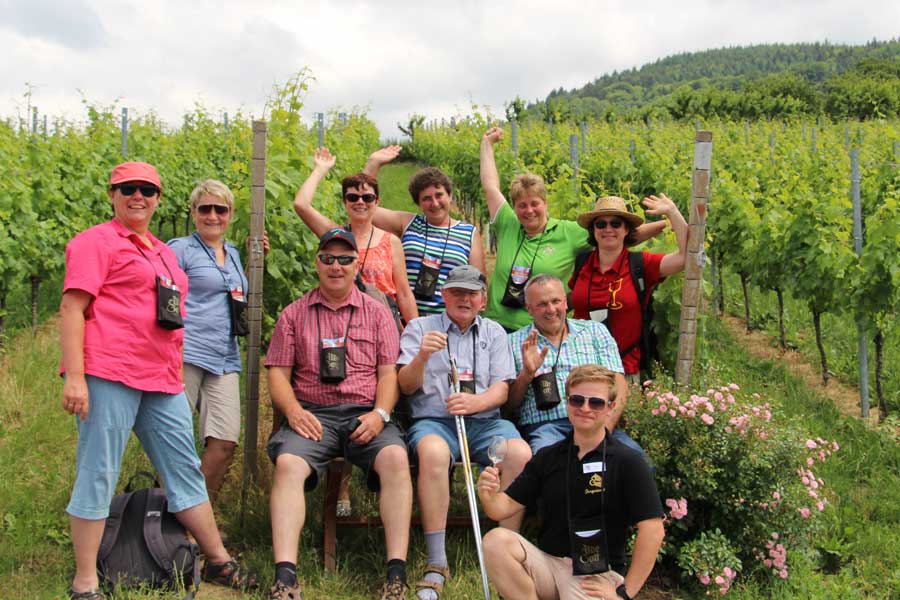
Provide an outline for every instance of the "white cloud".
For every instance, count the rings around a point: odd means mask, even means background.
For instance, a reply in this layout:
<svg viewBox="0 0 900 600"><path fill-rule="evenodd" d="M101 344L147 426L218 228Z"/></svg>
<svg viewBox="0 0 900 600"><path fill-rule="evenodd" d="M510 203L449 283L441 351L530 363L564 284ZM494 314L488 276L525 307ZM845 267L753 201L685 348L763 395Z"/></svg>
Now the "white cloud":
<svg viewBox="0 0 900 600"><path fill-rule="evenodd" d="M400 1L364 2L360 0L223 2L165 0L125 3L115 0L0 0L0 116L21 113L26 81L34 85L33 101L43 111L81 117L80 89L89 100L108 105L116 101L140 111L154 110L172 124L201 100L210 109L261 113L271 87L307 65L315 76L306 103L306 114L336 108L367 107L386 137L399 135L394 124L414 112L440 118L468 110L470 102L491 106L495 114L502 114L503 102L518 95L529 100L545 97L552 89L577 87L607 72L634 67L674 53L733 45L824 40L857 43L896 36L900 4L889 0L873 0L862 11L845 2L803 0L792 2L769 0L698 0L681 2L560 0L556 1Z"/></svg>

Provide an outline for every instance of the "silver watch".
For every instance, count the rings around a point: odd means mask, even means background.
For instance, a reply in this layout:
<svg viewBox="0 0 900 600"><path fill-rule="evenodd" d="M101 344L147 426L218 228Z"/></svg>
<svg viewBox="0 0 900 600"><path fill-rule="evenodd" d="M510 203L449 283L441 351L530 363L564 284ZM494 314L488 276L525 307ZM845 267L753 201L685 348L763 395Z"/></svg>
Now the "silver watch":
<svg viewBox="0 0 900 600"><path fill-rule="evenodd" d="M384 424L388 424L390 421L390 414L385 410L377 407L373 410L379 414Z"/></svg>

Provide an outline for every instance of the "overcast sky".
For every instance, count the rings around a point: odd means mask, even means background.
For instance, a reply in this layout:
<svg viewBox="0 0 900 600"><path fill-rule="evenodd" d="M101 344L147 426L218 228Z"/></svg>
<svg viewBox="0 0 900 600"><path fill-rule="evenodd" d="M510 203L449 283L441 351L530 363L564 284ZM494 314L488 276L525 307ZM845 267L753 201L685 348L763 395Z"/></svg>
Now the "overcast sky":
<svg viewBox="0 0 900 600"><path fill-rule="evenodd" d="M33 85L33 102L43 112L83 119L82 98L105 105L116 102L138 112L153 110L173 125L198 102L216 113L242 111L260 116L272 86L307 66L314 76L302 113L308 121L316 111L366 109L385 136L397 136L396 123L415 112L438 118L467 113L472 102L502 114L504 102L518 95L528 100L543 98L553 89L578 87L609 71L631 68L679 52L755 43L828 41L854 44L900 36L900 0L870 0L860 7L846 0L718 0L642 1L532 0L519 2L459 0L378 1L256 0L252 2L189 0L0 0L0 117L24 115L26 83Z"/></svg>

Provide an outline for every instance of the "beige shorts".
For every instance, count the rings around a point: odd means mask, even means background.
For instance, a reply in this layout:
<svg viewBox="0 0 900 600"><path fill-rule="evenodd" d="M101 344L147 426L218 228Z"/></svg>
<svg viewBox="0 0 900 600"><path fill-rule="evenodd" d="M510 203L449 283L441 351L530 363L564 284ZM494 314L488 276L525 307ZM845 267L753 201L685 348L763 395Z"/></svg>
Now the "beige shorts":
<svg viewBox="0 0 900 600"><path fill-rule="evenodd" d="M526 555L524 567L534 582L538 598L542 600L590 600L589 596L581 589L580 582L586 576L576 576L572 574L572 560L568 557L557 557L546 553L542 551L520 535L516 533ZM624 582L624 577L615 571L610 570L605 573L589 576L604 578L608 580L616 587Z"/></svg>
<svg viewBox="0 0 900 600"><path fill-rule="evenodd" d="M184 376L185 394L192 409L199 414L199 424L200 440L211 438L238 443L241 422L240 405L239 373L214 374L194 365L184 363Z"/></svg>

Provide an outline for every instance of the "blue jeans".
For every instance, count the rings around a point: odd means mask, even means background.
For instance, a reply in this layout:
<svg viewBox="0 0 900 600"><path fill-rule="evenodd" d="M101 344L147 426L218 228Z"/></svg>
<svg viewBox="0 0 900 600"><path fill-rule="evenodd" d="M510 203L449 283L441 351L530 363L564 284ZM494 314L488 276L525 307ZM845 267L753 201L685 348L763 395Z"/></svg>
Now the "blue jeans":
<svg viewBox="0 0 900 600"><path fill-rule="evenodd" d="M119 476L122 459L130 433L134 431L165 485L169 512L179 512L208 501L206 487L194 443L192 417L189 405L183 393L173 394L141 391L116 382L88 375L89 409L87 418L83 421L77 416L78 439L75 482L67 512L74 517L93 520L106 519Z"/></svg>
<svg viewBox="0 0 900 600"><path fill-rule="evenodd" d="M487 456L487 450L493 436L501 436L507 439L521 439L520 435L513 424L507 420L496 418L487 418L483 419L466 417L465 422L466 432L471 460L482 466L490 465L491 461ZM417 462L415 449L419 441L427 435L437 435L446 442L450 450L452 462L460 460L461 456L455 422L455 418L425 418L414 421L407 433L407 442L412 459Z"/></svg>

